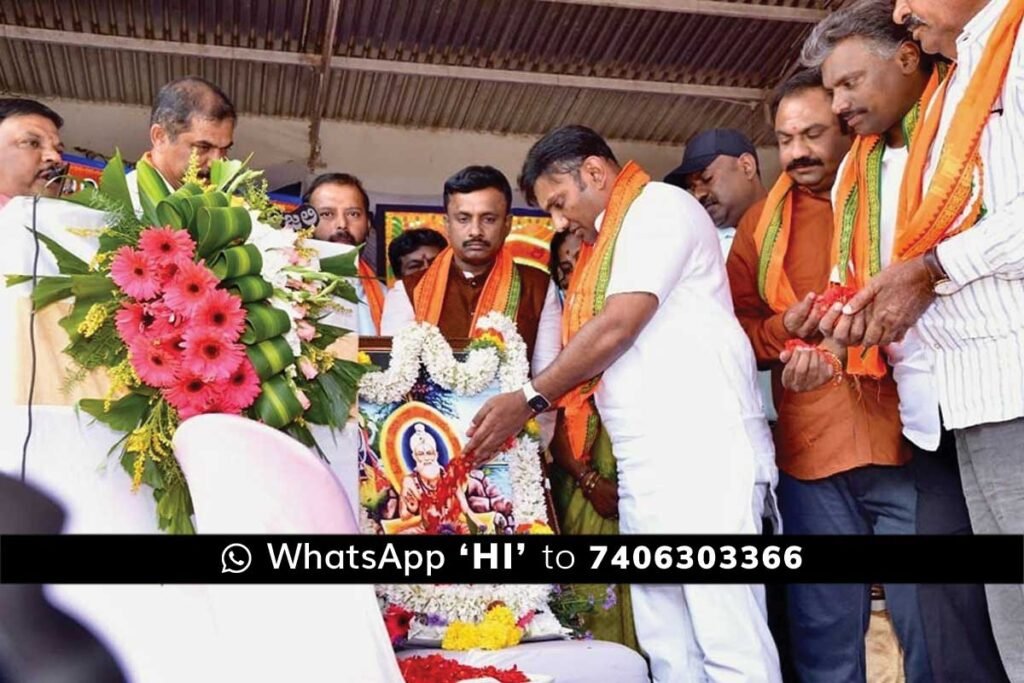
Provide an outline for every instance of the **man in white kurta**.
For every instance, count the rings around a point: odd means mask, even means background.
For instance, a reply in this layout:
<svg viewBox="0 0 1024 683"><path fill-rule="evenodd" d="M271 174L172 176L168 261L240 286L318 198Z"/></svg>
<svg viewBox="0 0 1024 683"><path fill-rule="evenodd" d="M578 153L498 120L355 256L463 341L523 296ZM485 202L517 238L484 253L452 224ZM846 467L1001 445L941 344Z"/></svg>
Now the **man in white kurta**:
<svg viewBox="0 0 1024 683"><path fill-rule="evenodd" d="M498 396L482 408L468 449L486 453L522 415L523 394L536 392L553 402L581 377L604 370L595 398L598 411L611 437L618 464L620 529L625 533L722 534L757 534L776 476L773 445L760 402L753 353L735 317L714 226L698 202L680 188L650 181L627 209L614 249L604 309L583 325L549 369L522 391ZM632 593L637 635L656 682L723 681L780 681L778 655L767 626L761 586L633 585ZM592 244L602 228L605 212L587 217L587 207L604 206L620 169L610 150L595 132L574 125L552 132L533 147L523 168L524 192L551 213L557 229L572 229ZM626 312L613 321L619 297L630 309L646 306L652 310L636 321ZM606 344L610 351L592 349Z"/></svg>

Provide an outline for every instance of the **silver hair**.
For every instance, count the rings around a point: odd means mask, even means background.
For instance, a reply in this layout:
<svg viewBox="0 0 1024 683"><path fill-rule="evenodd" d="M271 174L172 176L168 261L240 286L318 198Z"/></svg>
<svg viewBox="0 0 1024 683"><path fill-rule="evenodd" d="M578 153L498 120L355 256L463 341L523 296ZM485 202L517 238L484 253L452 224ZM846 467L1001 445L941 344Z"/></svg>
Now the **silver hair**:
<svg viewBox="0 0 1024 683"><path fill-rule="evenodd" d="M838 45L846 39L858 37L867 40L879 56L886 58L892 57L903 43L914 40L906 28L893 22L893 0L859 0L854 3L829 15L815 27L803 46L801 54L801 62L805 67L819 68Z"/></svg>

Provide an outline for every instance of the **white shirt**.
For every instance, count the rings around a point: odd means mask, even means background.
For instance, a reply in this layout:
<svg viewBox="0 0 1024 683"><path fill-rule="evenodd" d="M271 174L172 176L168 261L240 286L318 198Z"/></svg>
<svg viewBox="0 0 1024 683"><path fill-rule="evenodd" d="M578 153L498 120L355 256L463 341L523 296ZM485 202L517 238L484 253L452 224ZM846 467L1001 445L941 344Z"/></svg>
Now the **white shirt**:
<svg viewBox="0 0 1024 683"><path fill-rule="evenodd" d="M776 421L778 417L774 404L771 374L770 370L759 371L757 377L762 404L766 418L770 421ZM723 258L726 263L737 231L735 227L718 228L718 236Z"/></svg>
<svg viewBox="0 0 1024 683"><path fill-rule="evenodd" d="M595 396L599 414L611 437L620 472L620 495L625 495L627 508L642 516L668 514L664 506L672 506L679 514L701 508L705 518L678 520L649 518L641 527L648 530L737 530L736 519L716 519L721 516L749 515L753 484L776 484L773 444L759 397L754 356L748 340L734 315L727 277L715 229L706 212L692 196L675 186L651 181L629 208L615 246L607 295L646 292L658 297L657 311L629 348L604 372ZM596 223L600 231L603 213Z"/></svg>
<svg viewBox="0 0 1024 683"><path fill-rule="evenodd" d="M737 231L736 227L725 227L716 229L722 254L723 260L727 260L733 242Z"/></svg>
<svg viewBox="0 0 1024 683"><path fill-rule="evenodd" d="M531 376L535 376L545 369L558 355L561 350L561 322L562 306L555 283L551 281L548 286L538 325L537 334L531 360ZM398 280L386 295L381 324L381 336L391 336L415 322L416 318L414 309L402 281ZM538 422L541 428L542 443L546 448L552 439L555 423L555 413L550 412L538 415Z"/></svg>
<svg viewBox="0 0 1024 683"><path fill-rule="evenodd" d="M917 324L923 340L935 349L937 389L946 426L955 429L1024 417L1024 217L1024 34L1019 34L1001 94L982 134L980 149L983 165L983 198L987 215L974 227L948 239L939 245L937 254L951 280L961 288L951 295L938 297ZM950 80L937 138L924 176L925 188L930 184L938 156L953 122L954 109L963 100L970 78L974 76L990 34L1008 4L1008 0L992 0L969 22L957 40L958 64Z"/></svg>
<svg viewBox="0 0 1024 683"><path fill-rule="evenodd" d="M351 281L354 286L359 302L357 308L358 331L359 336L378 336L379 333L373 320L372 314L368 302L365 288L368 282L372 282L371 286L378 288L383 292L384 288L383 284L377 280L369 281L362 278L352 278ZM382 314L382 327L383 325L383 312Z"/></svg>
<svg viewBox="0 0 1024 683"><path fill-rule="evenodd" d="M941 423L937 393L934 377L934 354L931 348L922 341L916 325L907 332L903 341L886 346L884 350L893 369L893 377L897 385L903 434L913 443L924 450L933 451L938 448L941 436ZM891 262L896 227L901 184L909 154L908 147L888 148L884 150L881 167L880 228L881 263L883 268Z"/></svg>

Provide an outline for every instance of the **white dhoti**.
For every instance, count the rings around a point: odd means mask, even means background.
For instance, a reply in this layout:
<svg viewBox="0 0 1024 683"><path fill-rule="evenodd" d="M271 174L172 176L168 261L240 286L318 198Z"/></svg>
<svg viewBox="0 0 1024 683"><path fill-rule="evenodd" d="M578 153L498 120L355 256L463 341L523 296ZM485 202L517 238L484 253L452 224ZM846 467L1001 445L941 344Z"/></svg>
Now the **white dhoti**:
<svg viewBox="0 0 1024 683"><path fill-rule="evenodd" d="M764 589L762 585L632 585L631 591L638 642L649 658L654 683L690 683L698 681L717 681L741 683L781 681L777 651L767 624ZM619 463L620 527L621 533L759 534L768 484L754 484L754 461L740 453L747 448L738 434L733 449L728 448L719 435L720 451L682 453L678 439L672 449L659 446L657 439L643 438L612 444Z"/></svg>

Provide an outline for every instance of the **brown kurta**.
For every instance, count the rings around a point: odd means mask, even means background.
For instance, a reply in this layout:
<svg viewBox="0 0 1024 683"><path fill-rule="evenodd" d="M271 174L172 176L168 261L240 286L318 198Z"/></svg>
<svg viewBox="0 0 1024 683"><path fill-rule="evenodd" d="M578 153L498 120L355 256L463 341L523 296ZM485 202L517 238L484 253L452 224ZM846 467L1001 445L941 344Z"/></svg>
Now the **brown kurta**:
<svg viewBox="0 0 1024 683"><path fill-rule="evenodd" d="M439 325L439 329L446 338L469 338L474 312L490 271L467 279L453 262L450 271ZM515 264L522 283L522 288L516 321L517 329L527 345L528 357L532 359L541 315L550 281L548 275L536 268ZM405 290L414 306L413 292L426 270L403 278Z"/></svg>
<svg viewBox="0 0 1024 683"><path fill-rule="evenodd" d="M911 454L901 435L896 386L890 372L881 380L847 378L840 386L829 385L810 392L790 392L781 385L782 364L779 355L790 338L783 324L783 315L774 313L758 292L758 255L753 236L766 201L761 201L746 212L739 223L727 264L735 312L751 342L760 368L771 368L774 400L778 414L775 436L777 465L785 473L802 480L819 479L866 465L898 465L906 462ZM797 188L794 198L792 231L783 266L798 299L810 292L824 293L829 281L833 216L830 202Z"/></svg>

